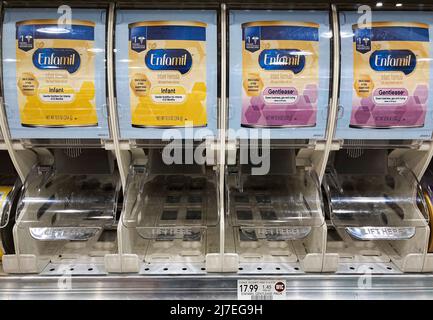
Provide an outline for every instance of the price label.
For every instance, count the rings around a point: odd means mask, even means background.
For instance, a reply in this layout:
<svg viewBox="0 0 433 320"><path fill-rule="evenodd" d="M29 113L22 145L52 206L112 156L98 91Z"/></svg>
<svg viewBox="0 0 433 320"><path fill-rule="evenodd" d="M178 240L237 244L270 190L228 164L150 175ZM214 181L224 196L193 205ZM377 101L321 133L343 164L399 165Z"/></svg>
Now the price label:
<svg viewBox="0 0 433 320"><path fill-rule="evenodd" d="M238 280L237 287L237 295L239 300L286 300L286 280Z"/></svg>

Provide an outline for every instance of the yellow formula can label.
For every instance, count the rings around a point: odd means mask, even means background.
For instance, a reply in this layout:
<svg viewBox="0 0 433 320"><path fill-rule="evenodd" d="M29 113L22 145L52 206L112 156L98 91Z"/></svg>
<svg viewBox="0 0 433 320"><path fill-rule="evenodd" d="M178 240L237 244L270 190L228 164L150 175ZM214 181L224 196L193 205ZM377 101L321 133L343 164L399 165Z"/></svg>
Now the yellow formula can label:
<svg viewBox="0 0 433 320"><path fill-rule="evenodd" d="M430 63L429 52L430 48L429 35L429 28L427 24L412 22L376 22L369 25L361 27L356 24L352 26L353 32L353 50L354 90L350 126L357 128L385 128L408 127L422 127L426 118L430 73Z"/></svg>
<svg viewBox="0 0 433 320"><path fill-rule="evenodd" d="M0 186L0 211L1 213L6 203L6 200L9 194L12 190L12 186Z"/></svg>
<svg viewBox="0 0 433 320"><path fill-rule="evenodd" d="M0 214L3 214L3 211L6 204L7 198L10 193L12 190L12 186L0 186ZM1 248L0 249L0 259L2 258L3 252Z"/></svg>
<svg viewBox="0 0 433 320"><path fill-rule="evenodd" d="M96 108L95 96L94 37L94 23L90 21L72 20L71 25L58 25L57 20L43 19L22 21L16 23L16 40L18 101L22 126L39 126L56 127L79 126L96 126L98 122Z"/></svg>
<svg viewBox="0 0 433 320"><path fill-rule="evenodd" d="M206 100L206 24L200 22L178 21L149 21L129 24L129 75L130 87L131 119L132 125L138 127L182 127L188 124L196 127L207 125Z"/></svg>
<svg viewBox="0 0 433 320"><path fill-rule="evenodd" d="M263 21L261 22L249 22L242 25L243 46L242 51L242 78L243 82L242 101L242 114L241 125L248 127L286 127L315 126L317 114L319 60L319 24L309 22Z"/></svg>

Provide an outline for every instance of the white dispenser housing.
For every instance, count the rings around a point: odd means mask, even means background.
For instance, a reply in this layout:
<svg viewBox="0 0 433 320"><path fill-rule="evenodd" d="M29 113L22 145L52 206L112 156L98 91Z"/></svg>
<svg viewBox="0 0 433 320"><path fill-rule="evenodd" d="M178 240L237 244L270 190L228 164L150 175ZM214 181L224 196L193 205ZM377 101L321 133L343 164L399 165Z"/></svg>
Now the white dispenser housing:
<svg viewBox="0 0 433 320"><path fill-rule="evenodd" d="M269 4L260 11L248 4L234 3L228 6L228 25L230 38L228 58L229 80L228 120L225 124L227 141L226 149L228 154L226 168L225 251L234 263L227 265L228 270L240 274L297 274L321 271L325 252L327 227L325 223L320 186L329 153L326 127L335 107L332 100L331 83L334 76L328 59L332 57L333 28L328 6L315 6L305 9L287 4ZM282 53L278 49L300 48L306 43L311 46L299 50L299 54L305 62L305 68L301 71L285 70L279 74L271 71L280 69L266 69L263 62L254 65L255 60L265 55L268 50ZM296 88L296 97L283 114L281 105L271 96L264 99L263 105L255 105L255 101L260 100L265 88L274 86L289 89ZM308 112L308 107L297 104L303 99L316 106L315 123L296 125L291 121L298 116L286 116L298 108ZM303 30L309 29L299 37L293 37L293 33L284 31L297 27ZM246 89L249 78L264 78L257 82L257 95L252 81L251 89ZM249 33L260 29L256 36L260 41L250 45ZM306 88L317 88L313 96L307 96ZM271 36L271 28L281 28ZM273 74L273 80L267 78L267 74ZM285 124L280 120L287 117ZM262 170L269 164L268 170Z"/></svg>
<svg viewBox="0 0 433 320"><path fill-rule="evenodd" d="M106 58L106 46L110 46L111 40L106 37L106 27L110 28L110 11L114 8L102 3L96 6L75 7L72 3L70 9L73 16L72 25L65 25L67 20L58 19L65 12L55 7L25 9L11 5L3 9L3 82L4 102L0 114L4 142L17 173L23 182L22 193L17 205L17 214L13 232L15 251L3 256L3 268L6 273L41 273L47 275L95 275L106 274L105 255L118 252L116 229L120 212L118 202L122 202L120 177L118 173L113 144L110 135L106 88L106 72L112 60ZM84 59L90 60L95 70L77 81L91 82L94 89L83 98L76 91L71 97L92 101L97 115L97 123L90 126L74 125L51 126L43 124L28 126L22 124L19 115L20 106L17 100L17 67L14 58L20 48L16 48L15 30L20 21L28 19L28 10L32 11L34 19L43 19L48 25L43 28L37 26L43 20L35 20L32 31L36 40L60 37L57 33L61 33L67 45L78 51L74 36L70 37L70 28L84 28L82 33L91 56L81 56L81 63L85 63ZM69 76L75 72L69 70L67 76L61 66L51 71L69 85ZM26 100L26 108L37 110L36 97L32 100ZM84 26L75 20L81 17L85 21ZM53 86L59 85L55 80ZM51 23L58 20L64 22Z"/></svg>

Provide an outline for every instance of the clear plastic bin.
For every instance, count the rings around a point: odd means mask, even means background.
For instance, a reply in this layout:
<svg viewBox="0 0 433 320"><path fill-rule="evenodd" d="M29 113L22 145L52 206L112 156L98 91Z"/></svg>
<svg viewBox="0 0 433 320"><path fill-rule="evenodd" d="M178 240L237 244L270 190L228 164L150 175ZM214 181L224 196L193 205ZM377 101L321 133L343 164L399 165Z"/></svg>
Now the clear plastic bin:
<svg viewBox="0 0 433 320"><path fill-rule="evenodd" d="M21 182L14 173L10 175L4 175L0 176L0 248L1 254L12 254L15 252L12 229L15 223L17 203L21 192Z"/></svg>
<svg viewBox="0 0 433 320"><path fill-rule="evenodd" d="M53 166L35 166L27 177L17 211L17 220L20 254L34 254L40 257L58 255L64 258L70 254L75 257L79 255L102 256L107 253L117 251L116 237L108 243L104 241L106 237L103 231L114 230L116 223L116 215L119 194L121 186L118 174L58 174Z"/></svg>
<svg viewBox="0 0 433 320"><path fill-rule="evenodd" d="M215 228L218 223L218 204L215 172L211 169L204 167L202 172L178 173L166 174L160 173L151 173L146 166L133 166L128 177L122 220L124 228L124 232L128 239L124 244L123 252L136 254L146 262L203 262L205 255L209 250L209 246L218 246L218 239L208 239L209 228Z"/></svg>
<svg viewBox="0 0 433 320"><path fill-rule="evenodd" d="M226 241L227 251L237 253L239 257L239 273L251 274L260 273L288 273L317 272L321 270L326 229L324 222L320 184L316 174L313 170L299 167L292 174L279 174L257 175L233 173L227 175L228 209L231 232L226 231Z"/></svg>
<svg viewBox="0 0 433 320"><path fill-rule="evenodd" d="M334 170L329 168L324 178L323 189L326 216L330 219L331 223L328 231L327 254L338 255L338 264L334 267L338 273L385 273L418 272L422 270L428 237L428 219L425 208L425 203L420 185L413 173L405 167L389 167L384 174L339 174Z"/></svg>
<svg viewBox="0 0 433 320"><path fill-rule="evenodd" d="M349 174L339 174L334 170L328 170L324 180L325 202L333 225L338 229L342 228L353 238L359 240L401 240L413 238L417 227L425 227L428 218L426 214L424 197L420 186L414 174L408 169L404 167L389 168L388 173L383 175Z"/></svg>
<svg viewBox="0 0 433 320"><path fill-rule="evenodd" d="M324 222L321 204L322 202L318 179L314 171L298 169L297 174L289 175L264 175L260 176L246 175L238 178L238 182L229 186L228 190L229 208L232 218L232 226L239 227L241 240L245 239L256 240L257 238L277 241L301 239L307 237L313 227L320 227Z"/></svg>

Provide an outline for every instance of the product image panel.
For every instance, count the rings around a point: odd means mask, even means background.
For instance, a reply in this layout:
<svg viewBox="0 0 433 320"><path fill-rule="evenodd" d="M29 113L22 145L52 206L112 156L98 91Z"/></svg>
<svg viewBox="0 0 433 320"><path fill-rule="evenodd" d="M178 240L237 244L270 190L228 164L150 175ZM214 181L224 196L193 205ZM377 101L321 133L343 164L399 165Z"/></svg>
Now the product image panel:
<svg viewBox="0 0 433 320"><path fill-rule="evenodd" d="M298 23L293 25L289 22L260 22L243 24L243 57L242 72L243 80L242 103L242 126L282 127L287 126L315 126L317 115L318 75L318 24L312 23ZM258 69L262 69L262 73L257 73ZM304 88L300 93L297 88Z"/></svg>
<svg viewBox="0 0 433 320"><path fill-rule="evenodd" d="M329 61L329 27L328 16L323 12L266 12L231 11L230 42L230 127L236 129L240 127L277 129L271 132L271 138L297 139L324 138L328 107ZM237 55L240 50L243 56ZM298 21L300 17L306 21ZM238 74L239 67L242 71Z"/></svg>
<svg viewBox="0 0 433 320"><path fill-rule="evenodd" d="M217 117L216 94L216 14L211 11L194 11L176 12L175 19L168 21L168 17L173 18L173 15L166 11L151 12L147 11L119 11L116 29L116 43L117 93L121 138L161 138L165 128L180 128L178 139L183 136L185 127L202 128L202 136L212 135L216 129Z"/></svg>
<svg viewBox="0 0 433 320"><path fill-rule="evenodd" d="M431 24L433 20L424 13L416 13L416 17L406 13L402 15L388 12L373 12L373 23L365 25L357 25L358 14L347 12L340 13L342 44L342 76L340 97L342 106L340 110L336 134L337 138L350 139L354 138L360 139L430 139L433 126L433 116L431 106L431 98L428 93L431 86L431 67L430 59L432 50L431 37ZM377 129L393 129L383 131L377 132Z"/></svg>
<svg viewBox="0 0 433 320"><path fill-rule="evenodd" d="M6 9L3 34L5 93L6 109L12 138L101 138L108 137L108 128L105 98L105 73L95 71L105 69L105 10L73 10L71 24L61 24L58 20L59 16L56 11L35 9L38 20L24 20L29 16L21 9Z"/></svg>

